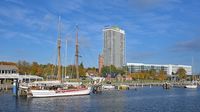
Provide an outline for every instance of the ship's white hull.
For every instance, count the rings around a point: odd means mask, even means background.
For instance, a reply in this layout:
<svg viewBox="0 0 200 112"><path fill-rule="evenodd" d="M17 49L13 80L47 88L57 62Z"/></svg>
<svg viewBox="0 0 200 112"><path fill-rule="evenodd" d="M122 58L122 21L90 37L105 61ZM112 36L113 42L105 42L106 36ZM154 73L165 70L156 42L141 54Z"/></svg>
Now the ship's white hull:
<svg viewBox="0 0 200 112"><path fill-rule="evenodd" d="M185 88L190 88L194 89L197 88L197 85L186 85Z"/></svg>
<svg viewBox="0 0 200 112"><path fill-rule="evenodd" d="M89 95L91 91L91 88L90 87L88 88L73 90L58 90L60 91L56 90L30 90L29 97L53 97L66 96L70 96L85 95Z"/></svg>

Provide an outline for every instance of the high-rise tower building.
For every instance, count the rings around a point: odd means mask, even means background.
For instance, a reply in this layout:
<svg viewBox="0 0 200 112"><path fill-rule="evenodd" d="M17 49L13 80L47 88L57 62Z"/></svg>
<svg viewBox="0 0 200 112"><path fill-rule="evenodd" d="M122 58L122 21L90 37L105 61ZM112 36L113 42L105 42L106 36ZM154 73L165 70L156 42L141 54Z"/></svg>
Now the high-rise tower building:
<svg viewBox="0 0 200 112"><path fill-rule="evenodd" d="M111 27L107 27L103 29L104 39L103 58L104 56L104 65L107 66L113 65L117 67L122 67L125 63L125 31L119 28L120 27L113 26Z"/></svg>

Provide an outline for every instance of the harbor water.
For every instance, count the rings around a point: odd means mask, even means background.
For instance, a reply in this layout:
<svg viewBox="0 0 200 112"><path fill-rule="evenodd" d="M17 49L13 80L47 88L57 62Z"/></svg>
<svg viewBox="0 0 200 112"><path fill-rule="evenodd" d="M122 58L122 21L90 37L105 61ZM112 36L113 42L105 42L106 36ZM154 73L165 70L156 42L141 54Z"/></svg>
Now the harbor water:
<svg viewBox="0 0 200 112"><path fill-rule="evenodd" d="M143 87L145 88L140 88L136 90L132 89L124 91L113 90L109 91L104 91L100 94L93 94L85 96L58 97L46 98L35 98L17 97L12 95L12 92L5 92L0 94L0 112L200 112L200 88L194 89L177 88L173 88L166 90L161 87Z"/></svg>

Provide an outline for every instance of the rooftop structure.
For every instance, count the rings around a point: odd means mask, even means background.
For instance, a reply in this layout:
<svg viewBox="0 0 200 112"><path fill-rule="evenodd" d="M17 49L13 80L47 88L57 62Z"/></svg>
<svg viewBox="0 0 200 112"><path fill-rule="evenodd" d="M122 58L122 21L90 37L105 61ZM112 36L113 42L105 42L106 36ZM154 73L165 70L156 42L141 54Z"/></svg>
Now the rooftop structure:
<svg viewBox="0 0 200 112"><path fill-rule="evenodd" d="M113 26L109 27L110 26L106 27L102 30L105 31L110 30L122 33L123 34L125 34L125 31L121 29L117 26Z"/></svg>

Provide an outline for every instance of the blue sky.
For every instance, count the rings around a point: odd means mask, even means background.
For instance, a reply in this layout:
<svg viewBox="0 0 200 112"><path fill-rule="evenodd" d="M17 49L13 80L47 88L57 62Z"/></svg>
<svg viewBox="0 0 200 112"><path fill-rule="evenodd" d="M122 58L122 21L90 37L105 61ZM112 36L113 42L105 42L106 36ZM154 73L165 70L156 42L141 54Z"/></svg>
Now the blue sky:
<svg viewBox="0 0 200 112"><path fill-rule="evenodd" d="M25 60L29 62L36 61L43 64L56 62L56 42L58 35L58 16L61 16L61 20L62 24L61 28L62 44L62 64L74 64L75 40L75 26L79 25L80 54L81 56L80 61L84 63L85 66L98 66L98 54L102 53L103 39L103 34L102 29L108 25L117 25L126 31L126 61L131 62L163 64L181 64L192 65L192 56L194 60L195 72L200 72L200 0L111 0L38 0L1 0L0 5L0 61L12 61ZM66 47L66 39L68 40L67 49L67 58L64 52Z"/></svg>

